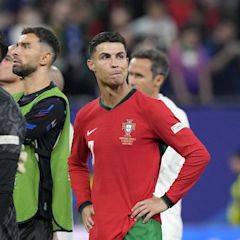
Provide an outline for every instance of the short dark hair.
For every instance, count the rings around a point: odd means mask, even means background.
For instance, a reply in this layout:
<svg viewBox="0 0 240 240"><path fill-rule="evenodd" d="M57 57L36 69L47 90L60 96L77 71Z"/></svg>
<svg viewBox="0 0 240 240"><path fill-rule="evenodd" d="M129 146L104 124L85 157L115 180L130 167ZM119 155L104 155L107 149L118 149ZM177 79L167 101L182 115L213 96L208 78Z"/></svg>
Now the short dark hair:
<svg viewBox="0 0 240 240"><path fill-rule="evenodd" d="M156 49L138 49L131 54L131 58L135 58L148 59L150 60L152 64L151 66L151 70L153 74L154 77L159 74L160 74L164 75L165 79L167 77L169 70L169 64L166 55L162 52Z"/></svg>
<svg viewBox="0 0 240 240"><path fill-rule="evenodd" d="M7 46L5 38L2 32L0 32L0 62L3 60L6 55L8 50L8 46Z"/></svg>
<svg viewBox="0 0 240 240"><path fill-rule="evenodd" d="M28 34L32 33L36 35L39 38L40 42L43 42L47 44L52 48L53 52L53 59L52 63L55 61L58 56L60 52L60 44L55 34L49 29L42 27L26 27L28 28L24 28L21 34L24 35L24 34Z"/></svg>
<svg viewBox="0 0 240 240"><path fill-rule="evenodd" d="M123 44L126 51L127 53L127 49L126 42L123 36L116 32L101 32L93 37L89 44L89 56L91 57L92 55L95 51L97 46L102 43L107 42L118 42Z"/></svg>

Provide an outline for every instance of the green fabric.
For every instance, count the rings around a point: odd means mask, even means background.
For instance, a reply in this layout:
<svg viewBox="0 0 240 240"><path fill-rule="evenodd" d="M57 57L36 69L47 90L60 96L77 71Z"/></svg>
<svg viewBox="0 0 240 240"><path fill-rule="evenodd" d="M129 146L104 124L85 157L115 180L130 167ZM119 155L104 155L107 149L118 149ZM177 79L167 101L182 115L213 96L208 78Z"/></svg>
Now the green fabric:
<svg viewBox="0 0 240 240"><path fill-rule="evenodd" d="M48 97L57 96L63 98L67 104L66 111L66 117L63 129L51 154L51 169L53 184L52 195L53 229L54 231L59 230L72 231L72 197L70 185L70 180L68 174L68 167L67 162L69 154L69 138L70 116L69 104L65 95L56 87L42 93L30 103L20 108L24 116L32 109L32 107L40 101ZM35 144L33 141L32 145L26 145L25 148L28 154L27 160L25 163L26 172L23 174L16 174L16 184L14 192L14 202L16 210L17 222L23 222L33 217L36 213L38 209L38 203L39 177L39 171L37 157L35 153ZM15 99L19 101L21 95L17 94Z"/></svg>
<svg viewBox="0 0 240 240"><path fill-rule="evenodd" d="M102 99L101 97L100 99L100 105L107 110L110 111L114 109L118 106L120 105L129 99L136 91L136 89L131 89L131 91L126 95L128 96L126 96L117 104L113 107L110 107L105 104Z"/></svg>
<svg viewBox="0 0 240 240"><path fill-rule="evenodd" d="M233 184L231 188L232 203L228 209L228 219L230 223L236 225L240 225L240 174L237 179Z"/></svg>
<svg viewBox="0 0 240 240"><path fill-rule="evenodd" d="M22 96L23 96L23 92L19 92L17 93L16 93L12 95L13 97L16 101L17 103Z"/></svg>
<svg viewBox="0 0 240 240"><path fill-rule="evenodd" d="M124 240L162 240L162 233L161 224L157 221L156 220L151 218L147 223L142 223L144 218L140 218L130 230L125 237Z"/></svg>

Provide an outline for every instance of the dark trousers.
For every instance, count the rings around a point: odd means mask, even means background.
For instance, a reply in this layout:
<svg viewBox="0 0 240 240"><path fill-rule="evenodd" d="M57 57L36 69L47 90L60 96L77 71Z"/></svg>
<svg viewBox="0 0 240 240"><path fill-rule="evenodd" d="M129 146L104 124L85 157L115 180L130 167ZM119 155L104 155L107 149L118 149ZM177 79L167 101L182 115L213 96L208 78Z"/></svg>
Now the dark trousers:
<svg viewBox="0 0 240 240"><path fill-rule="evenodd" d="M30 220L24 223L18 224L20 233L20 240L52 240L53 238L53 233L51 220L48 220L41 217L35 217Z"/></svg>
<svg viewBox="0 0 240 240"><path fill-rule="evenodd" d="M0 225L0 240L19 240L19 233L18 226L16 222L16 216L15 209L13 205L14 204L11 204L8 210L8 212L4 220L3 224Z"/></svg>

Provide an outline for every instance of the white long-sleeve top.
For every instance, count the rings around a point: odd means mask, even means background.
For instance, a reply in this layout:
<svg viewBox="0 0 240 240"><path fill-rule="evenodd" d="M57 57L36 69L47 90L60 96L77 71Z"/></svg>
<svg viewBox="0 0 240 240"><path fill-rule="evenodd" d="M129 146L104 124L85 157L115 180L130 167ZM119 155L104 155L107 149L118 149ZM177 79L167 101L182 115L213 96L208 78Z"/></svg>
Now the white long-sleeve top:
<svg viewBox="0 0 240 240"><path fill-rule="evenodd" d="M154 194L155 196L160 197L164 195L177 177L180 170L185 160L182 156L177 153L174 149L169 146L165 152L162 157L160 170L158 179ZM162 224L162 230L163 240L182 240L183 225L181 215L181 200L171 208L161 214ZM174 102L165 96L159 93L159 99L163 101L166 105L172 112L185 126L189 127L189 122L186 114L183 110L176 106Z"/></svg>

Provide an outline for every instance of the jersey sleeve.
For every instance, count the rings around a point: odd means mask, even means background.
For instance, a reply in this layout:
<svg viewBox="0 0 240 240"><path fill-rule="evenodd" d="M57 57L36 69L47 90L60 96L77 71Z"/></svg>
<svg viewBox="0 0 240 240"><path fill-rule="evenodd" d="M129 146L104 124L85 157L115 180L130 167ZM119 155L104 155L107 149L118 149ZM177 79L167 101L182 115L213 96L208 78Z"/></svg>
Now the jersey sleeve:
<svg viewBox="0 0 240 240"><path fill-rule="evenodd" d="M146 114L147 117L152 126L155 137L161 139L170 146L176 151L183 157L186 159L176 179L173 183L169 190L165 194L167 198L171 200L172 203L175 203L182 198L187 191L194 185L202 174L208 163L210 159L210 155L205 147L195 135L190 128L187 127L178 120L166 106L162 101L153 101L151 105L148 109L148 114Z"/></svg>
<svg viewBox="0 0 240 240"><path fill-rule="evenodd" d="M32 108L30 112L25 115L26 121L27 122L26 127L26 133L25 142L26 144L42 136L48 132L58 124L60 124L64 122L66 115L66 105L65 101L61 98L57 97L49 97L39 102Z"/></svg>
<svg viewBox="0 0 240 240"><path fill-rule="evenodd" d="M25 130L25 121L17 105L10 96L3 98L5 99L0 98L1 103L0 106L0 225L2 224L8 211L9 207L12 202L12 194L14 186L15 176L17 168L17 164L21 148L21 144L23 143Z"/></svg>
<svg viewBox="0 0 240 240"><path fill-rule="evenodd" d="M71 152L68 163L69 165L69 172L73 191L77 200L77 208L78 208L83 204L87 202L91 202L91 196L90 185L89 174L88 161L90 153L89 149L84 138L83 131L81 124L83 121L81 118L81 110L79 111L77 115L74 124L74 132L73 141L72 145Z"/></svg>
<svg viewBox="0 0 240 240"><path fill-rule="evenodd" d="M21 147L22 142L23 144L25 133L25 120L20 111L20 110L17 105L11 97L9 95L9 98L0 99L1 102L0 107L0 150L1 154L0 155L0 159L13 159L18 160L19 155Z"/></svg>

